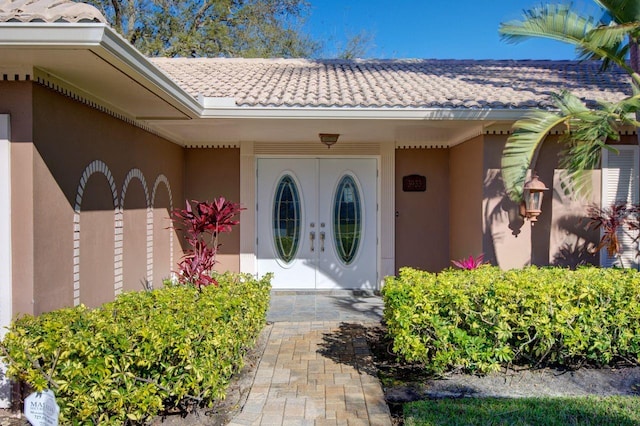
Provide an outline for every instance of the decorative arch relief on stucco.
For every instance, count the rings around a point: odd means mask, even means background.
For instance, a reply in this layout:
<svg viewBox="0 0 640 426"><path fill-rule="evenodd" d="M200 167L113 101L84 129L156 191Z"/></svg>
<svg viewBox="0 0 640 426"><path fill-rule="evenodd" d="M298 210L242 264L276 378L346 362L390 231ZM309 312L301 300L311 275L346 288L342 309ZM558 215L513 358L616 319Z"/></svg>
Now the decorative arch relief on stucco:
<svg viewBox="0 0 640 426"><path fill-rule="evenodd" d="M152 287L154 261L153 260L153 238L154 216L153 212L158 188L162 184L166 187L169 197L169 209L173 211L173 196L169 181L165 175L161 174L155 179L150 196L147 182L141 170L133 167L127 174L122 187L121 197L118 197L118 193L113 175L106 163L96 159L84 169L77 190L74 209L73 232L74 249L73 258L73 291L74 306L80 305L80 216L82 208L82 201L86 186L91 176L96 173L102 174L107 180L112 194L114 210L114 295L121 294L123 287L123 250L124 244L123 215L126 196L130 183L135 179L139 179L145 194L146 212L146 222L147 284ZM169 251L170 265L173 265L173 255L174 237L173 232L169 232Z"/></svg>
<svg viewBox="0 0 640 426"><path fill-rule="evenodd" d="M118 218L115 233L116 237L115 241L114 260L116 275L116 282L118 285L114 289L115 295L122 293L123 282L124 228L123 214L126 196L129 185L133 179L138 179L141 183L145 195L146 217L146 245L147 267L147 274L146 279L149 284L152 279L152 268L150 274L149 260L153 255L152 247L153 245L153 215L147 182L141 170L137 168L133 168L128 173L124 180L120 204L117 214Z"/></svg>
<svg viewBox="0 0 640 426"><path fill-rule="evenodd" d="M151 222L153 225L153 208L155 207L155 203L157 190L160 184L164 184L168 192L169 198L169 206L170 212L173 211L173 200L171 187L168 178L163 174L159 174L156 179L153 186L151 201ZM169 252L170 265L173 266L173 244L174 238L172 230L169 230ZM149 276L152 277L153 273L152 273L154 265L153 262L153 246L150 257L148 260L148 271L150 271ZM152 278L149 278L149 284L153 286Z"/></svg>
<svg viewBox="0 0 640 426"><path fill-rule="evenodd" d="M74 209L73 232L74 249L73 258L73 292L74 306L80 305L80 217L83 195L88 181L93 174L99 173L105 176L109 184L113 199L114 213L114 235L117 246L118 236L115 230L118 228L118 220L119 204L116 186L111 171L105 163L99 160L95 160L86 167L81 176L77 191ZM122 287L122 283L118 281L118 276L115 272L115 265L114 267L114 288ZM122 276L120 273L120 281Z"/></svg>

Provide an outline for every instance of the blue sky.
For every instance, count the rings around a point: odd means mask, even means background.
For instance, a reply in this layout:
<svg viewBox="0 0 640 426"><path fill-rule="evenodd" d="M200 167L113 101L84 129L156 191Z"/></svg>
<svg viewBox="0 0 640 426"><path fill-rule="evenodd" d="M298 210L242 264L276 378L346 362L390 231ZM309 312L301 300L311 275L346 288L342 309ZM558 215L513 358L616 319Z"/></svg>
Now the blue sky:
<svg viewBox="0 0 640 426"><path fill-rule="evenodd" d="M575 52L572 47L558 42L545 40L531 40L515 45L500 41L497 30L501 22L521 18L522 10L540 5L544 0L463 0L451 1L428 0L310 0L311 12L305 28L316 38L324 41L324 57L334 56L341 50L347 39L363 31L373 37L367 58L427 58L450 59L575 59ZM577 0L576 3L598 17L598 10L593 6L594 2L585 0Z"/></svg>

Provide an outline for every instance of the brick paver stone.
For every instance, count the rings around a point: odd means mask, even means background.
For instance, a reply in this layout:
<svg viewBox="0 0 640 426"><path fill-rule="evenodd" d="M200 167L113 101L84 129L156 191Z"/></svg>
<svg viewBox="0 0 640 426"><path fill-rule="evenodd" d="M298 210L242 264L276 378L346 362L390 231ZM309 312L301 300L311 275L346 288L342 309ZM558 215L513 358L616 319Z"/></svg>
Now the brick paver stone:
<svg viewBox="0 0 640 426"><path fill-rule="evenodd" d="M231 426L248 425L315 425L370 425L391 426L391 418L380 383L377 379L361 323L348 323L315 321L311 322L275 322L255 376L254 383L241 413L230 422Z"/></svg>

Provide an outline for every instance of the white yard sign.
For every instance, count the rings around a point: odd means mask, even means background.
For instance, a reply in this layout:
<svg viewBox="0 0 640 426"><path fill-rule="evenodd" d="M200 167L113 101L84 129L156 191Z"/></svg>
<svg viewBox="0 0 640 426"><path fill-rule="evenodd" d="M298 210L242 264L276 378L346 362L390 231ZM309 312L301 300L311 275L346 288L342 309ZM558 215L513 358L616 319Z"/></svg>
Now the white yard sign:
<svg viewBox="0 0 640 426"><path fill-rule="evenodd" d="M60 409L56 402L54 393L50 390L46 390L42 392L30 394L25 400L24 405L24 411L26 419L34 426L57 426L59 417Z"/></svg>
<svg viewBox="0 0 640 426"><path fill-rule="evenodd" d="M7 409L11 407L11 383L6 376L6 366L0 357L0 409Z"/></svg>

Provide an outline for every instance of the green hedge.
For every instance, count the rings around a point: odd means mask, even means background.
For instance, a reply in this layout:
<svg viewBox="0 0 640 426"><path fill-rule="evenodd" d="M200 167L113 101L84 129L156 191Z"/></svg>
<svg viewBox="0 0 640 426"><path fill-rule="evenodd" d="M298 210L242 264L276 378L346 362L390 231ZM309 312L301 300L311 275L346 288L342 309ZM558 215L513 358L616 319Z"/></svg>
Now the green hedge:
<svg viewBox="0 0 640 426"><path fill-rule="evenodd" d="M460 368L467 372L487 373L513 363L532 365L558 365L573 368L585 364L600 366L624 359L637 363L640 355L640 273L634 270L620 269L583 268L573 271L567 269L530 267L520 270L503 271L495 267L486 266L470 271L448 269L437 275L404 267L398 277L389 277L382 291L385 305L384 317L396 352L403 360L423 362L434 374Z"/></svg>
<svg viewBox="0 0 640 426"><path fill-rule="evenodd" d="M269 301L270 275L258 281L249 275L222 274L216 277L219 286L208 286L199 290L191 286L168 286L162 289L146 292L125 293L98 309L92 310L82 307L63 309L38 316L24 316L15 321L0 345L8 362L8 376L27 383L36 390L52 388L61 407L61 423L88 424L113 424L140 423L165 410L190 410L197 406L211 405L215 399L223 398L231 377L242 365L243 356L264 326Z"/></svg>

